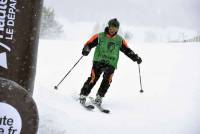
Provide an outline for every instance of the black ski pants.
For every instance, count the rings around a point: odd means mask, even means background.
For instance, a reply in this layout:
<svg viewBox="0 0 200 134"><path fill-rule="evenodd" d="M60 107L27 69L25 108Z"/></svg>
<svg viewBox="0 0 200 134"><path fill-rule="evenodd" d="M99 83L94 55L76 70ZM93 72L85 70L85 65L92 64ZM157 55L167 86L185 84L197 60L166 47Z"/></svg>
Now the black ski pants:
<svg viewBox="0 0 200 134"><path fill-rule="evenodd" d="M97 95L101 95L99 96L104 97L108 89L109 88L112 81L112 79L115 69L113 66L105 64L106 63L97 62L93 62L93 65L90 77L89 76L87 80L84 84L81 90L81 93L79 94L83 95L88 96L94 86L98 80L101 74L103 73L103 79L97 93Z"/></svg>

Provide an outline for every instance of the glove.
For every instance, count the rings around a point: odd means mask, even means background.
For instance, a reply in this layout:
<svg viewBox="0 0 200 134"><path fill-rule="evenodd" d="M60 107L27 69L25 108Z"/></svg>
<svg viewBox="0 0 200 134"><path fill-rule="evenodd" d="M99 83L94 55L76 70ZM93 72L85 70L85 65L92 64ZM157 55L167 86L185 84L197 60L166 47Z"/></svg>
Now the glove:
<svg viewBox="0 0 200 134"><path fill-rule="evenodd" d="M137 54L132 53L132 57L131 58L133 61L139 63L137 64L141 64L142 60Z"/></svg>
<svg viewBox="0 0 200 134"><path fill-rule="evenodd" d="M138 64L141 64L142 63L142 59L138 56L137 60L136 60Z"/></svg>
<svg viewBox="0 0 200 134"><path fill-rule="evenodd" d="M85 46L82 51L82 55L87 56L90 52L91 48L90 50L89 46Z"/></svg>

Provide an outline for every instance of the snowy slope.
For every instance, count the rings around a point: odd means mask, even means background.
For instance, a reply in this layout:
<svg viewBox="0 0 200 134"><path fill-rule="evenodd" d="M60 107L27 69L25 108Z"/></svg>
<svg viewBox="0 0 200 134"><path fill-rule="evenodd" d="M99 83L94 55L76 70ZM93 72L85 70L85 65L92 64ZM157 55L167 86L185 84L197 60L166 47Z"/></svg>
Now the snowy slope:
<svg viewBox="0 0 200 134"><path fill-rule="evenodd" d="M74 96L79 93L80 89L90 73L92 62L93 50L88 57L84 57L82 60L59 87L56 92L53 88L69 70L81 56L81 51L83 42L73 41L60 41L40 40L38 55L38 61L34 97L38 106L40 117L39 134L127 134L200 134L200 118L199 114L200 110L199 106L200 100L200 84L199 86L200 72L199 70L200 66L200 44L196 43L176 44L135 44L132 42L129 43L131 48L142 57L143 61L141 69L144 94L139 93L140 88L139 81L138 66L121 53L121 55L118 67L114 75L112 84L104 100L103 105L111 110L111 114L104 114L95 109L94 112L89 112L84 109L75 101ZM101 78L92 91L91 95L94 96L102 79Z"/></svg>

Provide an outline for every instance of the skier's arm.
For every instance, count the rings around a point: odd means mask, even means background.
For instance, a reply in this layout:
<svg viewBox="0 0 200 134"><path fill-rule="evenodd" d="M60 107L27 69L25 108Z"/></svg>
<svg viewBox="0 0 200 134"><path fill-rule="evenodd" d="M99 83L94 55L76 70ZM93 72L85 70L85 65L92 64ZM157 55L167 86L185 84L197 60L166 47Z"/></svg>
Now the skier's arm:
<svg viewBox="0 0 200 134"><path fill-rule="evenodd" d="M83 49L82 50L82 54L85 56L87 56L92 48L96 46L97 46L98 42L98 34L96 34L92 36L85 44Z"/></svg>
<svg viewBox="0 0 200 134"><path fill-rule="evenodd" d="M122 40L122 44L120 50L121 51L127 56L134 61L138 61L137 62L139 65L142 61L142 59L129 48L125 40Z"/></svg>

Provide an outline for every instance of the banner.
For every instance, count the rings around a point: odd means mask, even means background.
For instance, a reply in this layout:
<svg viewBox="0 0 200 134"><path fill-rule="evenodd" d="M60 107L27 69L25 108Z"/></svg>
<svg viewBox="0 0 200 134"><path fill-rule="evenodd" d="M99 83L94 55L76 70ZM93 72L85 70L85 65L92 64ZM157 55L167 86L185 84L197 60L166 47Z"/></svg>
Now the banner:
<svg viewBox="0 0 200 134"><path fill-rule="evenodd" d="M28 91L31 96L34 88L34 83L36 68L36 61L38 45L39 27L43 0L0 0L0 76L16 82L23 87Z"/></svg>
<svg viewBox="0 0 200 134"><path fill-rule="evenodd" d="M0 134L36 134L38 129L38 124L39 120L37 107L32 97L33 92L34 88L34 83L36 70L37 54L39 35L40 20L43 0L0 0Z"/></svg>

